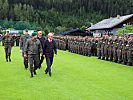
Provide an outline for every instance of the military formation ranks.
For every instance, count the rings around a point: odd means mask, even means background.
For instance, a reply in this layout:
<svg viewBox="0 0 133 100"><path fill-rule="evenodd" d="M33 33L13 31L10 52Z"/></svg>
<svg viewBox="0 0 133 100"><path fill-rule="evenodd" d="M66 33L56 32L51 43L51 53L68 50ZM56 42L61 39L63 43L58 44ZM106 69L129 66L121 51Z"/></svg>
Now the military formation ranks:
<svg viewBox="0 0 133 100"><path fill-rule="evenodd" d="M70 52L86 56L97 56L98 58L99 59L113 62L126 65L133 66L133 36L123 36L125 35L118 36L116 35L113 39L113 36L103 35L103 37L96 38L90 37L72 36L54 36L54 39L57 45L57 48L61 50L68 50Z"/></svg>

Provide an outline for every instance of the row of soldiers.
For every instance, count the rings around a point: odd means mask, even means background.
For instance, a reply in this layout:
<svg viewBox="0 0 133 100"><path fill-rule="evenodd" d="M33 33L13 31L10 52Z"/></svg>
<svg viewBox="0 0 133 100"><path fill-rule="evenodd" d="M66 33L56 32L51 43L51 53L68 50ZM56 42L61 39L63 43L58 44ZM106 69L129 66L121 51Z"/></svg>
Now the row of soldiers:
<svg viewBox="0 0 133 100"><path fill-rule="evenodd" d="M20 42L20 39L21 35L17 35L16 33L16 35L14 34L9 36L13 37L12 38L12 42L11 45L14 46L15 46L16 43L16 46L19 46ZM4 41L2 41L2 45L4 46ZM1 38L3 38L5 35L3 34ZM3 39L1 39L1 40L2 40Z"/></svg>
<svg viewBox="0 0 133 100"><path fill-rule="evenodd" d="M96 38L90 37L72 36L54 36L55 42L56 40L57 47L58 49L65 50L69 50L69 52L70 52L87 56L97 56L99 60L100 59L108 61L114 61L116 63L124 63L122 64L132 66L133 64L133 38L132 34L130 37L129 35L127 36L122 35L120 36L116 35L115 37L111 36L109 37L108 35L104 34L103 37Z"/></svg>

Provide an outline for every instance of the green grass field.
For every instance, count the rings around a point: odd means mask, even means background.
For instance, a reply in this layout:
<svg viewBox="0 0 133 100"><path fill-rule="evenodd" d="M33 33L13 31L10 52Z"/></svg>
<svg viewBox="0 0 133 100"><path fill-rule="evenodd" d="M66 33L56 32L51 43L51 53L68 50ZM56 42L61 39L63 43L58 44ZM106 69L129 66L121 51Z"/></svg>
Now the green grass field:
<svg viewBox="0 0 133 100"><path fill-rule="evenodd" d="M5 63L5 58L4 49L1 45L0 47L0 100L133 100L133 68L128 66L123 65L105 61L99 60L95 57L87 57L75 54L70 53L66 51L62 51L58 50L58 56L54 59L54 63L52 67L52 77L48 77L50 76L44 74L44 71L46 67L46 65L45 60L42 67L40 70L37 70L37 76L36 76L31 79L29 70L24 70L23 59L20 52L18 47L13 47L12 52L12 62Z"/></svg>

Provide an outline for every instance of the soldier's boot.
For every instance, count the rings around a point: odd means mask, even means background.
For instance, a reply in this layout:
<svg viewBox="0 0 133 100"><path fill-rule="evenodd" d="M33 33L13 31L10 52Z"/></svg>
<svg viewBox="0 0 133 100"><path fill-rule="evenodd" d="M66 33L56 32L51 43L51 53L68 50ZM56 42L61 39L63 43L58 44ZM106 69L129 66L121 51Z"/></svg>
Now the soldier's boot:
<svg viewBox="0 0 133 100"><path fill-rule="evenodd" d="M11 53L9 53L9 60L11 63L11 57L10 59Z"/></svg>
<svg viewBox="0 0 133 100"><path fill-rule="evenodd" d="M111 59L110 57L110 61L113 61L112 57Z"/></svg>
<svg viewBox="0 0 133 100"><path fill-rule="evenodd" d="M105 60L105 57L103 57L102 60Z"/></svg>
<svg viewBox="0 0 133 100"><path fill-rule="evenodd" d="M31 71L31 75L30 78L34 77L33 76L33 73Z"/></svg>
<svg viewBox="0 0 133 100"><path fill-rule="evenodd" d="M117 60L114 60L115 63L117 63Z"/></svg>
<svg viewBox="0 0 133 100"><path fill-rule="evenodd" d="M109 61L108 58L109 57L106 57L106 61Z"/></svg>
<svg viewBox="0 0 133 100"><path fill-rule="evenodd" d="M125 61L123 65L127 65L127 61L126 63Z"/></svg>
<svg viewBox="0 0 133 100"><path fill-rule="evenodd" d="M132 62L128 62L130 63L127 65L132 66Z"/></svg>
<svg viewBox="0 0 133 100"><path fill-rule="evenodd" d="M8 53L6 53L6 62L8 62Z"/></svg>
<svg viewBox="0 0 133 100"><path fill-rule="evenodd" d="M34 70L34 75L37 75L35 68Z"/></svg>
<svg viewBox="0 0 133 100"><path fill-rule="evenodd" d="M98 57L98 59L101 59L101 57Z"/></svg>

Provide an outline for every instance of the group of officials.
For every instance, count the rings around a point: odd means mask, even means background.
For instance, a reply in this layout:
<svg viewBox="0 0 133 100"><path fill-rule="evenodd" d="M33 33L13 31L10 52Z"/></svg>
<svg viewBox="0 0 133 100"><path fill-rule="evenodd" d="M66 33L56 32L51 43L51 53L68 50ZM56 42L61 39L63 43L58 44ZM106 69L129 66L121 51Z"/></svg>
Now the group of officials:
<svg viewBox="0 0 133 100"><path fill-rule="evenodd" d="M106 35L108 34L103 34L103 36L101 37L96 37L98 38L91 37L71 36L54 36L54 39L57 45L57 48L63 50L69 50L69 52L70 52L86 56L97 56L99 60L100 59L117 63L121 63L125 65L133 66L133 35L122 35L120 36L116 35L115 37L111 36Z"/></svg>
<svg viewBox="0 0 133 100"><path fill-rule="evenodd" d="M39 67L40 70L41 66L41 65L43 61L45 57L46 59L47 67L45 71L45 74L49 73L50 78L51 76L51 67L53 62L54 52L56 57L57 53L56 46L56 44L54 40L53 39L53 34L51 33L48 34L48 37L44 37L43 38L42 33L41 31L35 32L32 33L31 36L28 34L28 30L26 29L24 33L26 33L20 37L20 52L22 52L22 55L24 59L24 64L26 71L28 67L29 64L29 67L31 75L30 77L32 78L34 73L35 76L37 74L36 71ZM8 59L11 63L11 52L12 46L13 36L10 35L8 30L6 33L7 34L2 37L3 44L4 43L6 59L6 62L8 62Z"/></svg>

